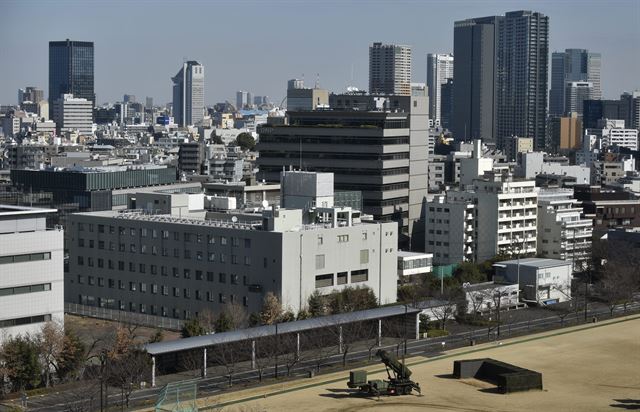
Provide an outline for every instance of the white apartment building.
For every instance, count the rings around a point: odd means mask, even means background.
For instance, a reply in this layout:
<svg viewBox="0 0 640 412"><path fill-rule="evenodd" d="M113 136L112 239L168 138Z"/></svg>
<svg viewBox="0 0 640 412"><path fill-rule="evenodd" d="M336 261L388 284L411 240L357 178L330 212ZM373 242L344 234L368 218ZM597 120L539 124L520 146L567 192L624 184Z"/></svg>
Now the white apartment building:
<svg viewBox="0 0 640 412"><path fill-rule="evenodd" d="M0 205L0 344L5 337L28 333L36 333L44 322L53 320L64 322L63 281L64 272L63 259L63 229L46 229L46 215L57 211L53 209L42 209L16 206Z"/></svg>
<svg viewBox="0 0 640 412"><path fill-rule="evenodd" d="M521 301L541 305L546 305L568 301L571 297L571 283L572 275L571 262L562 260L534 258L504 261L493 264L496 270L495 277L512 282L519 282Z"/></svg>
<svg viewBox="0 0 640 412"><path fill-rule="evenodd" d="M433 255L433 265L442 265L455 264L466 261L473 261L476 248L475 225L475 219L476 207L473 202L452 199L448 192L447 196L440 195L436 196L433 201L426 203L425 234L425 251Z"/></svg>
<svg viewBox="0 0 640 412"><path fill-rule="evenodd" d="M89 100L81 98L76 98L71 94L63 94L59 99L55 101L53 114L55 123L59 133L77 131L81 135L91 135L93 132L93 124L92 120L93 112L93 102Z"/></svg>
<svg viewBox="0 0 640 412"><path fill-rule="evenodd" d="M542 257L569 261L573 262L573 271L580 270L585 262L591 257L591 249L593 224L593 220L582 218L583 209L577 204L577 200L573 198L573 190L563 189L556 189L548 190L542 189L538 194L538 237L537 241L538 253Z"/></svg>
<svg viewBox="0 0 640 412"><path fill-rule="evenodd" d="M429 101L429 118L434 121L434 125L441 125L441 86L447 82L447 79L453 79L454 56L451 54L433 54L429 53L427 56L427 81Z"/></svg>
<svg viewBox="0 0 640 412"><path fill-rule="evenodd" d="M534 179L539 174L552 174L564 176L570 176L575 177L577 184L590 184L592 175L591 169L587 166L583 165L568 165L568 158L550 158L545 152L528 152L519 154L519 165L518 176L528 179Z"/></svg>
<svg viewBox="0 0 640 412"><path fill-rule="evenodd" d="M502 173L488 172L483 180L474 180L473 188L465 191L451 191L447 193L447 198L456 201L466 202L475 206L475 246L474 261L484 261L500 254L515 255L536 254L537 232L537 202L538 190L535 186L535 182L531 180L514 181L510 176Z"/></svg>
<svg viewBox="0 0 640 412"><path fill-rule="evenodd" d="M603 149L609 146L615 146L628 148L631 150L638 150L638 129L631 129L625 128L625 121L616 119L602 119L598 121L597 128L593 129L588 129L587 134L593 134L600 140L598 145Z"/></svg>
<svg viewBox="0 0 640 412"><path fill-rule="evenodd" d="M404 251L398 251L397 255L398 259L398 278L400 282L411 279L411 278L430 273L433 271L433 254Z"/></svg>
<svg viewBox="0 0 640 412"><path fill-rule="evenodd" d="M460 184L463 188L467 186L472 185L474 180L479 178L484 175L485 172L490 172L493 168L494 162L492 158L483 157L482 147L482 143L479 139L473 141L473 149L471 158L460 158Z"/></svg>

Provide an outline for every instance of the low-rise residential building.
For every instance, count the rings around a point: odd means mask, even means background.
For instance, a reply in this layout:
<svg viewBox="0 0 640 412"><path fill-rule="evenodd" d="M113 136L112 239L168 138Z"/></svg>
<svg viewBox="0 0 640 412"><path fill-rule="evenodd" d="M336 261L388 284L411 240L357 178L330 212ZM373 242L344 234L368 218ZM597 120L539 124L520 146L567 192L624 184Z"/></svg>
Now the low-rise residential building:
<svg viewBox="0 0 640 412"><path fill-rule="evenodd" d="M525 258L494 263L495 273L494 279L503 279L509 282L514 282L518 284L521 291L521 300L528 303L542 305L564 302L571 299L571 293L572 265L570 261L539 258Z"/></svg>
<svg viewBox="0 0 640 412"><path fill-rule="evenodd" d="M631 192L606 189L596 186L579 185L574 187L574 196L581 204L583 209L584 217L593 220L593 230L599 234L602 234L612 228L619 228L640 227L640 199L635 198Z"/></svg>
<svg viewBox="0 0 640 412"><path fill-rule="evenodd" d="M421 275L425 275L433 271L433 254L427 253L422 253L403 251L398 251L397 255L398 257L398 277L400 283L413 278L417 278Z"/></svg>
<svg viewBox="0 0 640 412"><path fill-rule="evenodd" d="M556 189L554 190L541 190L538 195L538 254L543 257L571 261L573 265L573 271L580 270L591 257L591 250L593 221L582 217L583 210L573 196L573 189Z"/></svg>
<svg viewBox="0 0 640 412"><path fill-rule="evenodd" d="M325 198L326 206L304 209L266 208L260 214L234 213L208 213L204 210L181 210L180 215L129 210L72 214L69 229L72 233L69 249L70 259L65 298L67 302L187 320L207 308L217 314L230 303L237 303L251 312L259 311L266 293L275 292L284 307L297 312L305 307L309 296L317 290L324 294L350 286L368 286L373 290L381 304L395 302L397 291L397 248L398 227L396 222L380 223L364 221L358 211L344 207L336 207ZM292 183L296 177L284 180Z"/></svg>
<svg viewBox="0 0 640 412"><path fill-rule="evenodd" d="M46 216L56 210L16 206L0 205L0 344L5 337L38 332L44 322L51 321L64 322L63 281L63 232L61 228L47 229Z"/></svg>

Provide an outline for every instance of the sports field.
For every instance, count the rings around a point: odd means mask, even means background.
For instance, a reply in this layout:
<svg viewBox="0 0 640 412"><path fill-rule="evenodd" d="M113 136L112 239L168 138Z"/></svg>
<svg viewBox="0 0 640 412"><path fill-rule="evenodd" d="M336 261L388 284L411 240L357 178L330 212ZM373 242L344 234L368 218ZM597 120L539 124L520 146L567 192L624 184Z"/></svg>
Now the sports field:
<svg viewBox="0 0 640 412"><path fill-rule="evenodd" d="M431 359L416 357L407 360L414 378L422 386L424 396L404 396L373 398L362 397L346 387L348 371L280 385L274 385L223 395L214 399L201 400L200 406L205 408L218 403L228 403L221 410L228 411L411 411L425 410L442 411L569 411L640 410L640 316L573 328L490 344L447 352L446 357ZM475 380L462 381L451 378L453 360L479 358L490 357L542 373L544 390L504 395L493 392L491 385ZM386 373L376 373L369 378L383 378ZM372 366L371 371L381 369Z"/></svg>

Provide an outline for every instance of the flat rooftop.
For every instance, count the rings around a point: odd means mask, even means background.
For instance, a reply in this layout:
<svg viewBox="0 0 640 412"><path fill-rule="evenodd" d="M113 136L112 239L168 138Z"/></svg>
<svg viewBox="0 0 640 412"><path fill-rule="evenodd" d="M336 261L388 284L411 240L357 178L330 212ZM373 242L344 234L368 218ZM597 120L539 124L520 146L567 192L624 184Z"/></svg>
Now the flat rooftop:
<svg viewBox="0 0 640 412"><path fill-rule="evenodd" d="M14 216L35 215L43 214L48 213L56 213L58 209L40 208L21 206L7 205L0 204L0 218L10 217Z"/></svg>
<svg viewBox="0 0 640 412"><path fill-rule="evenodd" d="M571 266L571 260L568 261L556 259L534 258L524 258L518 260L516 259L498 262L495 263L494 266L517 265L529 267L540 268L548 268L562 266Z"/></svg>

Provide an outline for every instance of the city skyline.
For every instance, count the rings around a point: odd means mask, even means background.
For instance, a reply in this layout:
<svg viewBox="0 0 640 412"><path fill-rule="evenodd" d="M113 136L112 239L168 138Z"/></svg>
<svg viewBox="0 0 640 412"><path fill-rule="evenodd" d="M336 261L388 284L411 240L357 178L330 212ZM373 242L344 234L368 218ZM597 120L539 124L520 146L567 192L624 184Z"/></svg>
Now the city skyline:
<svg viewBox="0 0 640 412"><path fill-rule="evenodd" d="M98 104L121 100L124 93L153 97L157 105L171 102L171 79L182 60L197 60L208 67L206 105L226 100L233 102L236 90L247 90L256 95L269 95L277 105L285 95L287 79L305 77L307 87L315 85L318 73L320 86L339 93L349 85L368 89L368 48L374 42L410 45L413 53L412 82L425 82L427 53L449 53L453 51L453 21L482 16L497 15L516 10L530 10L543 13L550 18L550 52L573 48L585 48L602 54L602 89L604 98L611 98L640 87L635 74L640 71L640 57L637 52L640 30L636 24L640 11L640 4L633 1L620 0L613 2L490 1L486 2L371 2L365 7L355 2L307 2L277 1L266 6L254 1L211 5L199 2L186 2L171 13L161 14L153 10L171 3L152 4L146 2L124 3L107 3L67 1L53 5L45 2L5 2L0 28L7 39L19 32L21 42L4 42L0 47L0 53L6 60L23 63L4 66L5 77L0 84L0 104L16 103L18 89L28 84L47 91L48 42L68 39L95 42L95 88ZM390 9L400 7L408 13L402 25L391 22L375 32L365 29L377 16L390 15ZM59 23L58 18L72 6L75 16L73 28ZM174 27L178 21L190 21L186 28L169 36L162 31L162 27ZM354 26L347 37L330 28L347 24ZM31 21L38 31L24 32L18 22ZM309 26L310 19L322 23L317 27ZM242 33L233 28L242 20ZM274 7L281 9L279 13L269 13ZM102 18L95 20L90 17L97 14ZM113 21L121 21L114 30ZM591 24L597 17L599 24Z"/></svg>

